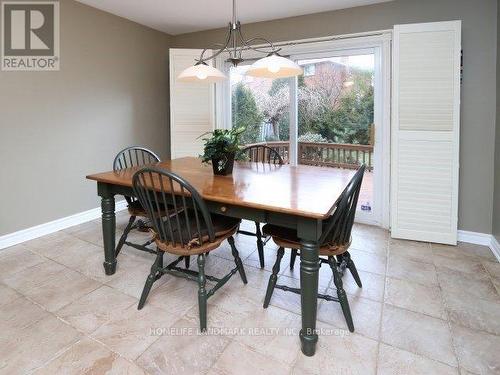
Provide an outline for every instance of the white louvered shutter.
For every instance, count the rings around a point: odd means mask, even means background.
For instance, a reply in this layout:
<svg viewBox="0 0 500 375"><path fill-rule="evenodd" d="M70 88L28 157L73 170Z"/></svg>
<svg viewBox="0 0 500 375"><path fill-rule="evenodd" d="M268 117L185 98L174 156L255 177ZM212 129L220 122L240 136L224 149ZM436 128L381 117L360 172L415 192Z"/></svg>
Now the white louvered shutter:
<svg viewBox="0 0 500 375"><path fill-rule="evenodd" d="M182 71L186 68L193 65L200 56L202 50L194 49L169 49L170 79L170 127L171 159L188 156L197 156L202 153L203 147L202 140L197 138L202 134L214 129L215 120L214 99L214 84L187 83L178 82L177 78Z"/></svg>
<svg viewBox="0 0 500 375"><path fill-rule="evenodd" d="M452 244L456 244L457 238L459 166L460 59L461 51L461 21L403 25L396 25L394 29L393 48L393 88L391 136L392 140L391 183L391 236L397 238Z"/></svg>

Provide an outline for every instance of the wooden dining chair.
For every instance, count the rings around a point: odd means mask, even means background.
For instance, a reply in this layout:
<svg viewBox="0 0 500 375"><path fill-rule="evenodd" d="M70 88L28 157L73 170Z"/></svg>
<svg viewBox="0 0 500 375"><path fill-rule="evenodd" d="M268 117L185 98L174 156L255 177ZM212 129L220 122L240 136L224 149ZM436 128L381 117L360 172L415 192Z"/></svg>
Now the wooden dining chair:
<svg viewBox="0 0 500 375"><path fill-rule="evenodd" d="M151 230L158 250L156 259L147 278L137 309L142 309L154 282L166 274L187 278L198 282L198 294L200 329L205 331L207 324L207 300L237 272L245 285L247 280L243 265L232 236L236 233L241 220L221 215L210 214L205 202L195 188L181 177L171 172L157 168L148 167L138 171L133 177L133 189L140 202L145 209L152 224ZM227 274L221 278L205 275L205 264L206 254L218 248L226 239L230 245L236 266ZM177 266L184 258L197 255L198 272ZM163 256L165 252L179 256L176 260L164 267L163 263ZM216 284L210 289L206 290L206 279ZM167 207L165 215L162 211L162 207Z"/></svg>
<svg viewBox="0 0 500 375"><path fill-rule="evenodd" d="M322 294L318 294L318 298L339 302L350 331L354 332L354 327L347 296L343 288L342 277L346 269L350 271L358 286L363 287L360 278L354 263L348 251L351 241L351 232L353 224L360 190L365 169L363 164L353 177L334 205L334 210L330 218L323 223L323 234L319 240L320 248L320 255L328 258L320 258L321 265L328 263L332 271L334 283L337 290L337 297ZM263 227L264 234L270 235L279 247L276 261L270 277L264 302L264 308L268 307L275 288L300 294L300 289L277 284L278 275L285 248L296 249L300 248L300 241L295 230L268 224Z"/></svg>
<svg viewBox="0 0 500 375"><path fill-rule="evenodd" d="M127 241L127 238L132 229L138 229L143 231L147 230L146 225L143 219L147 219L147 213L141 204L136 198L125 196L125 199L128 205L128 211L130 215L129 221L122 234L115 249L115 255L119 254L124 244L139 250L151 253L157 253L148 247L153 241L152 239L142 244L138 244ZM143 166L155 163L160 161L160 158L152 151L146 148L138 146L131 146L120 151L116 156L113 162L113 170L116 171L132 167Z"/></svg>
<svg viewBox="0 0 500 375"><path fill-rule="evenodd" d="M274 149L270 147L263 145L253 145L247 147L242 150L246 156L248 161L253 162L270 164L283 165L283 160L279 153ZM239 234L254 236L257 238L257 246L259 258L260 266L263 269L265 265L264 256L264 245L265 243L262 238L260 223L255 221L256 231L254 232L243 230L238 230Z"/></svg>

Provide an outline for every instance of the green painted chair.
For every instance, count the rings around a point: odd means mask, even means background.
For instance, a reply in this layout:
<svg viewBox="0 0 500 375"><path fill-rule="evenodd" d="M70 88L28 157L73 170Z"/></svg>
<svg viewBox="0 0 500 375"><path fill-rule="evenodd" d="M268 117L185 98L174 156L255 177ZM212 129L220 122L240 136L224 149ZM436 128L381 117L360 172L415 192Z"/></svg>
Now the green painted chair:
<svg viewBox="0 0 500 375"><path fill-rule="evenodd" d="M281 165L283 164L283 160L279 153L274 149L270 147L263 145L253 145L247 147L242 150L247 157L247 161L253 162L270 164ZM257 237L257 246L259 258L260 266L263 269L265 265L264 256L264 249L265 241L263 241L261 229L259 222L255 222L256 230L255 232L248 231L244 230L238 230L239 235L240 234Z"/></svg>
<svg viewBox="0 0 500 375"><path fill-rule="evenodd" d="M145 209L152 224L153 239L157 247L157 256L146 282L139 302L138 309L142 309L154 282L161 278L165 273L197 281L199 287L198 296L200 323L200 329L205 331L207 324L207 300L238 271L244 284L248 283L246 275L232 236L236 233L241 220L225 216L213 214L209 212L205 202L195 188L181 177L171 172L157 168L150 168L139 170L133 177L133 189L140 203ZM229 243L236 266L227 274L221 278L205 275L205 264L206 254L218 248L226 239ZM179 262L192 255L197 255L198 272L184 268L178 267ZM166 266L162 265L164 253L174 254L178 258ZM206 290L206 280L216 283L211 289ZM165 216L162 207L167 207Z"/></svg>
<svg viewBox="0 0 500 375"><path fill-rule="evenodd" d="M136 198L125 196L128 207L128 211L130 215L129 221L123 232L123 233L118 242L115 251L116 255L118 255L125 244L138 250L139 250L151 253L157 253L148 247L153 241L152 239L144 243L139 244L127 241L127 237L132 230L137 229L143 231L147 231L147 227L143 219L147 219L147 213L141 204ZM120 151L116 156L113 162L113 171L119 171L128 168L149 165L160 161L160 158L152 151L146 148L138 146L131 146Z"/></svg>
<svg viewBox="0 0 500 375"><path fill-rule="evenodd" d="M357 203L365 169L363 164L351 180L335 204L334 210L330 218L323 223L323 233L319 241L320 245L320 256L326 256L326 258L320 257L321 265L327 263L332 270L334 283L337 290L337 296L318 294L318 298L339 302L350 331L354 332L354 326L346 293L343 288L342 277L346 269L350 271L358 286L363 287L354 263L348 251L351 241L351 232L354 221ZM275 288L300 294L300 289L277 284L281 261L284 255L284 248L290 248L297 256L297 250L300 246L300 241L295 230L268 224L263 227L264 234L271 236L279 247L276 261L270 277L264 302L264 308L268 307ZM289 265L293 268L294 257Z"/></svg>

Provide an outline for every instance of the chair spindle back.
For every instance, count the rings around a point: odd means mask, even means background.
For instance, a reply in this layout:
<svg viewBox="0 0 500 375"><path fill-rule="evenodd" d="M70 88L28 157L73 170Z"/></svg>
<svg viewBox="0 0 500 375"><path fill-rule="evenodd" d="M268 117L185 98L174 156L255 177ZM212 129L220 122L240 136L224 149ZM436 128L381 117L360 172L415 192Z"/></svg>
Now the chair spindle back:
<svg viewBox="0 0 500 375"><path fill-rule="evenodd" d="M343 245L349 243L355 216L358 199L366 166L363 163L359 168L346 187L338 199L335 205L335 208L331 216L325 224L323 234L320 240L320 244Z"/></svg>
<svg viewBox="0 0 500 375"><path fill-rule="evenodd" d="M194 187L181 177L171 172L153 167L147 167L135 173L133 177L133 189L141 204L147 212L159 239L165 244L175 247L179 246L185 248L191 240L195 240L197 245L201 246L205 242L213 242L215 238L215 232L209 211L203 199ZM192 227L190 223L196 223Z"/></svg>
<svg viewBox="0 0 500 375"><path fill-rule="evenodd" d="M152 151L146 148L138 146L130 146L120 151L116 156L113 162L113 170L116 171L132 167L148 165L160 161L160 158ZM124 196L128 204L132 203L137 200L132 197Z"/></svg>
<svg viewBox="0 0 500 375"><path fill-rule="evenodd" d="M263 145L252 145L254 146L249 146L243 149L243 151L246 155L249 161L254 162L282 165L283 164L283 160L279 153L274 149L270 147Z"/></svg>

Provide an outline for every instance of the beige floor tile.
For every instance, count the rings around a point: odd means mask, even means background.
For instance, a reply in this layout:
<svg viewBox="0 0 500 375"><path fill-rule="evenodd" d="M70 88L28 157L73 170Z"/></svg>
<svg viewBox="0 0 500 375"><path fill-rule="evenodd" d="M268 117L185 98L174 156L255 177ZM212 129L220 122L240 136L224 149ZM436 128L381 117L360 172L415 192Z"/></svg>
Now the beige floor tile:
<svg viewBox="0 0 500 375"><path fill-rule="evenodd" d="M446 308L450 321L454 323L474 329L483 330L493 334L500 335L500 302L493 302L478 298L465 297L464 293L457 294L444 292L443 294Z"/></svg>
<svg viewBox="0 0 500 375"><path fill-rule="evenodd" d="M164 284L150 292L147 302L162 308L171 313L179 317L184 315L189 309L198 304L198 285L196 282L182 278L176 277L171 277Z"/></svg>
<svg viewBox="0 0 500 375"><path fill-rule="evenodd" d="M301 326L301 316L270 305L267 309L259 309L247 319L241 322L240 326L241 330L239 334L235 336L235 340L240 342L251 348L257 352L268 356L285 364L289 364L293 362L297 355L300 349L298 338Z"/></svg>
<svg viewBox="0 0 500 375"><path fill-rule="evenodd" d="M245 275L246 273L248 283L246 285L242 283L241 278L237 275L233 276L222 288L221 290L227 293L239 293L243 290L241 289L250 287L258 294L264 296L268 283L271 272L262 269L258 269L253 267L245 267Z"/></svg>
<svg viewBox="0 0 500 375"><path fill-rule="evenodd" d="M214 367L212 368L211 373L216 374L222 374L227 375L231 374L246 375L263 374L261 375L270 374L274 375L287 374L290 372L290 366L273 360L269 357L255 351L243 344L236 341L232 341L215 363Z"/></svg>
<svg viewBox="0 0 500 375"><path fill-rule="evenodd" d="M105 275L104 269L102 265L104 258L102 248L88 242L75 238L74 240L61 255L52 258L57 262L62 264L69 268L79 272L87 276L88 277L100 282L105 282L116 275L109 276Z"/></svg>
<svg viewBox="0 0 500 375"><path fill-rule="evenodd" d="M76 238L68 234L63 231L59 231L54 233L28 241L24 243L30 250L38 254L49 258L53 258L63 253L67 247L67 246L72 244L75 239Z"/></svg>
<svg viewBox="0 0 500 375"><path fill-rule="evenodd" d="M0 374L25 374L41 366L52 358L56 356L74 343L79 339L80 335L76 330L54 317L50 315L43 319L21 330L15 338L11 338L6 347L1 343L0 370Z"/></svg>
<svg viewBox="0 0 500 375"><path fill-rule="evenodd" d="M1 337L0 341L7 344L9 339L18 336L23 329L32 325L46 317L49 316L49 313L30 301L23 297L20 297L0 307L0 327Z"/></svg>
<svg viewBox="0 0 500 375"><path fill-rule="evenodd" d="M361 224L355 223L352 232L353 236L355 235L359 235L364 238L384 239L388 240L390 237L390 232L385 229L375 226Z"/></svg>
<svg viewBox="0 0 500 375"><path fill-rule="evenodd" d="M493 261L497 261L496 257L488 246L486 246L474 244L462 242L459 242L457 246L464 254L472 254L485 260Z"/></svg>
<svg viewBox="0 0 500 375"><path fill-rule="evenodd" d="M497 261L492 262L488 261L483 261L482 263L484 267L487 271L489 275L493 278L500 280L500 263Z"/></svg>
<svg viewBox="0 0 500 375"><path fill-rule="evenodd" d="M293 278L300 281L300 259L297 255L294 268L292 271L289 266L289 253L287 258L284 257L281 263L281 268L280 275L282 275ZM330 285L333 275L331 270L328 264L322 264L319 271L319 285L320 289L326 289Z"/></svg>
<svg viewBox="0 0 500 375"><path fill-rule="evenodd" d="M120 254L118 261L117 270L115 274L110 279L105 281L105 284L114 288L126 294L135 298L139 298L141 294L152 265L154 261L152 258L149 263L135 255L125 254ZM165 275L155 282L152 290L159 287L165 283L171 276Z"/></svg>
<svg viewBox="0 0 500 375"><path fill-rule="evenodd" d="M500 358L499 354L500 342L500 337L483 332L472 330L468 328L457 325L452 325L452 329L453 341L457 355L460 367L468 371L479 374L496 374L500 373Z"/></svg>
<svg viewBox="0 0 500 375"><path fill-rule="evenodd" d="M456 246L431 243L433 254L449 258L456 259L461 259L464 257L472 258L477 260L483 258L481 259L488 260L489 258L488 253L485 252L486 249L491 255L491 251L487 248L483 246L468 244L459 242Z"/></svg>
<svg viewBox="0 0 500 375"><path fill-rule="evenodd" d="M370 299L375 301L382 302L384 297L384 288L385 278L380 275L362 271L358 271L362 284L362 288L358 287L356 283L349 270L346 270L344 275L342 279L343 283L344 290L349 294L353 296L361 297Z"/></svg>
<svg viewBox="0 0 500 375"><path fill-rule="evenodd" d="M432 257L433 253L432 252L430 243L402 240L394 239L389 240L389 252L388 250L389 257L394 256L400 256L408 258L412 260L432 264L433 262Z"/></svg>
<svg viewBox="0 0 500 375"><path fill-rule="evenodd" d="M88 374L111 375L120 375L124 374L131 375L145 375L146 373L141 368L119 356L95 341L85 337L70 348L59 356L33 373L37 375L51 375L58 374L71 375Z"/></svg>
<svg viewBox="0 0 500 375"><path fill-rule="evenodd" d="M131 360L137 359L152 343L156 341L160 337L154 335L154 329L168 329L179 317L173 315L164 310L150 304L144 306L143 310L137 310L137 306L133 305L118 315L114 315L111 320L102 326L91 335L114 351Z"/></svg>
<svg viewBox="0 0 500 375"><path fill-rule="evenodd" d="M64 230L65 233L70 235L75 238L82 240L100 247L103 247L102 224L99 222L91 221L93 222L84 223L80 225L69 228ZM117 243L122 233L122 231L118 225L117 226L115 236L115 242Z"/></svg>
<svg viewBox="0 0 500 375"><path fill-rule="evenodd" d="M99 283L75 271L64 269L57 277L51 278L41 285L28 290L23 293L29 298L43 306L46 310L53 312L67 305L99 287Z"/></svg>
<svg viewBox="0 0 500 375"><path fill-rule="evenodd" d="M438 279L443 292L457 294L463 294L465 290L468 298L480 298L496 302L500 302L500 296L497 292L490 278L478 279L478 275L475 275L452 270L444 267L437 268L438 274Z"/></svg>
<svg viewBox="0 0 500 375"><path fill-rule="evenodd" d="M381 275L385 275L386 271L386 267L387 259L385 256L374 254L359 250L354 252L354 248L351 252L350 250L351 257L355 264L358 270L363 271L369 272Z"/></svg>
<svg viewBox="0 0 500 375"><path fill-rule="evenodd" d="M264 259L265 265L264 269L271 272L276 259L278 247L271 239L265 246L264 251ZM245 259L242 260L244 265L260 269L260 263L257 249ZM289 264L290 260L291 249L285 249L285 253L281 263L281 268L282 270ZM300 265L300 259L296 258L296 265Z"/></svg>
<svg viewBox="0 0 500 375"><path fill-rule="evenodd" d="M370 234L365 234L362 232L357 231L353 231L352 236L352 240L349 252L354 253L359 250L383 256L387 256L388 242L388 238L384 237L375 236Z"/></svg>
<svg viewBox="0 0 500 375"><path fill-rule="evenodd" d="M384 308L382 321L381 340L385 343L447 364L453 366L457 366L456 358L453 351L451 336L449 330L448 323L442 320L395 307L386 304Z"/></svg>
<svg viewBox="0 0 500 375"><path fill-rule="evenodd" d="M316 353L313 357L308 357L299 352L293 371L294 374L323 374L327 375L334 374L365 375L375 374L376 370L377 352L378 343L375 341L356 334L352 334L343 332L345 334L335 334L328 336L320 336L317 346ZM318 328L323 329L327 327L319 324Z"/></svg>
<svg viewBox="0 0 500 375"><path fill-rule="evenodd" d="M8 277L21 271L25 270L38 264L43 263L46 259L32 252L26 247L21 244L6 249L0 250L0 281L5 281Z"/></svg>
<svg viewBox="0 0 500 375"><path fill-rule="evenodd" d="M231 332L231 330L236 330L241 326L243 322L249 319L263 309L262 304L263 298L257 294L253 288L243 288L241 293L227 293L222 289L216 292L208 301L207 316L207 325L208 329L221 329L225 332ZM199 325L199 316L198 303L185 314L185 318L194 324Z"/></svg>
<svg viewBox="0 0 500 375"><path fill-rule="evenodd" d="M381 303L359 297L348 296L351 313L355 330L355 332L373 339L378 340L381 319L382 305ZM318 312L317 319L339 328L347 330L347 324L341 308L340 303L336 302L322 300L318 307ZM336 290L329 288L327 292L328 294L336 296Z"/></svg>
<svg viewBox="0 0 500 375"><path fill-rule="evenodd" d="M479 278L482 277L488 277L485 269L477 258L467 257L454 258L437 255L434 255L433 259L436 267L442 267L461 272L468 273L472 274Z"/></svg>
<svg viewBox="0 0 500 375"><path fill-rule="evenodd" d="M198 325L186 320L181 319L172 325L172 330L165 334L148 348L137 360L136 362L150 374L154 375L165 374L193 374L206 373L219 357L227 346L231 341L231 337L207 334L199 334Z"/></svg>
<svg viewBox="0 0 500 375"><path fill-rule="evenodd" d="M10 303L21 296L19 293L18 293L13 289L7 286L6 285L0 284L0 306L2 306Z"/></svg>
<svg viewBox="0 0 500 375"><path fill-rule="evenodd" d="M30 272L23 272L10 275L6 277L4 281L6 285L22 293L25 293L33 288L38 287L48 282L53 279L56 279L68 269L62 265L50 260L45 260L47 261L38 264L30 268Z"/></svg>
<svg viewBox="0 0 500 375"><path fill-rule="evenodd" d="M255 252L257 248L256 237L253 237L241 235L235 235L234 238L236 247L238 251L240 258L243 260ZM231 248L226 240L218 249L214 250L211 254L228 260L233 261L234 258L232 254ZM267 245L265 248L267 249Z"/></svg>
<svg viewBox="0 0 500 375"><path fill-rule="evenodd" d="M387 303L402 308L436 317L442 319L448 319L444 308L441 292L439 286L426 286L408 281L390 278L386 278L385 297L385 303Z"/></svg>
<svg viewBox="0 0 500 375"><path fill-rule="evenodd" d="M405 280L428 286L433 286L438 284L436 273L434 265L416 261L400 256L394 256L389 257L388 263L387 276L394 278Z"/></svg>
<svg viewBox="0 0 500 375"><path fill-rule="evenodd" d="M380 344L377 375L427 375L431 374L448 375L458 375L458 369L427 358L422 357L406 351L389 346L384 344Z"/></svg>
<svg viewBox="0 0 500 375"><path fill-rule="evenodd" d="M119 315L124 310L133 305L137 304L138 300L122 293L108 286L102 286L95 290L57 311L54 313L59 317L77 329L88 334L93 332L111 319L115 315Z"/></svg>

